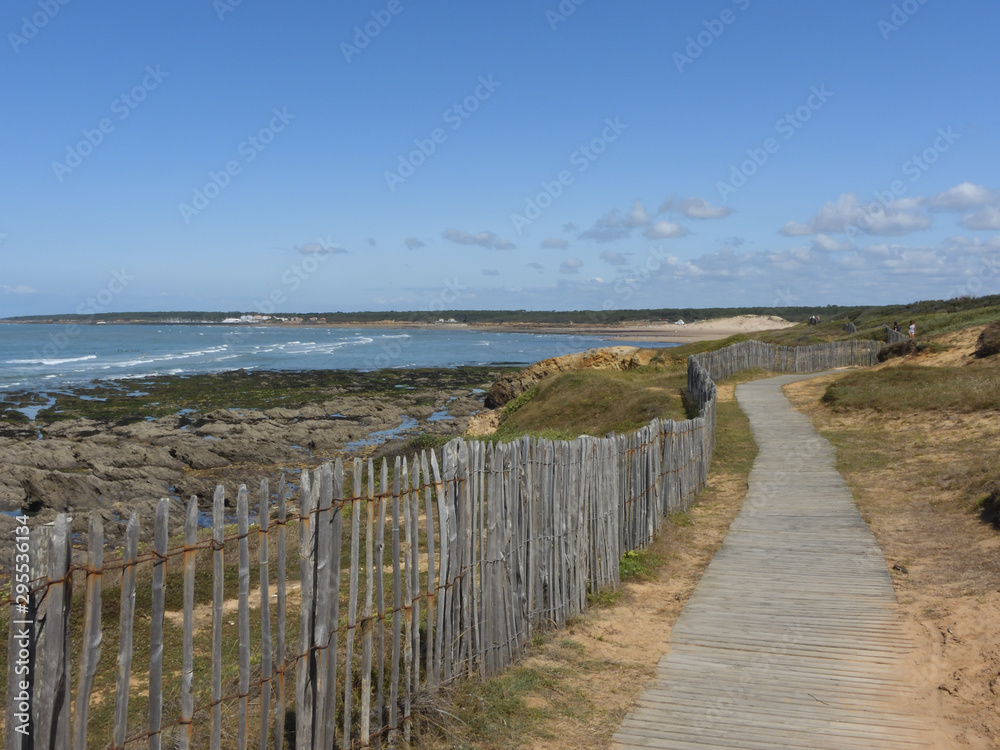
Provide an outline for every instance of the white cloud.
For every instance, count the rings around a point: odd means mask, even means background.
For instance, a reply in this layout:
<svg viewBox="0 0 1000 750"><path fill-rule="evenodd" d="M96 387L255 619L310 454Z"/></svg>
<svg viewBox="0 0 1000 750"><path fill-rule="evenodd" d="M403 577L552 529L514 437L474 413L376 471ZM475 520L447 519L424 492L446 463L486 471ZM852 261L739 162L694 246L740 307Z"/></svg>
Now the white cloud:
<svg viewBox="0 0 1000 750"><path fill-rule="evenodd" d="M531 268L538 270L542 270L544 267L543 265L537 262L530 262L526 264L526 265Z"/></svg>
<svg viewBox="0 0 1000 750"><path fill-rule="evenodd" d="M404 245L409 249L417 249L426 247L426 243L418 238L414 237L409 237L404 240Z"/></svg>
<svg viewBox="0 0 1000 750"><path fill-rule="evenodd" d="M907 210L894 210L892 206L888 206L884 212L869 214L869 221L865 221L864 217L859 217L862 229L873 235L894 236L904 235L927 229L931 226L932 222L931 218L917 213L912 213Z"/></svg>
<svg viewBox="0 0 1000 750"><path fill-rule="evenodd" d="M851 243L844 243L824 234L817 234L814 240L814 246L826 252L837 252L856 249Z"/></svg>
<svg viewBox="0 0 1000 750"><path fill-rule="evenodd" d="M659 213L669 212L680 213L690 218L706 220L724 218L732 213L732 209L725 206L713 206L705 198L693 197L687 199L677 200L671 195L660 206Z"/></svg>
<svg viewBox="0 0 1000 750"><path fill-rule="evenodd" d="M962 217L959 222L962 227L972 230L1000 230L1000 207L991 205L987 205Z"/></svg>
<svg viewBox="0 0 1000 750"><path fill-rule="evenodd" d="M787 236L801 236L819 233L843 232L847 225L853 224L860 208L856 194L840 194L836 203L832 202L825 203L818 213L805 223L790 221L782 228L781 233Z"/></svg>
<svg viewBox="0 0 1000 750"><path fill-rule="evenodd" d="M827 202L815 215L805 222L788 221L779 232L786 236L799 236L845 232L895 236L908 234L931 227L932 220L920 212L920 199L906 198L897 200L884 205L876 201L863 206L853 192L839 195L836 202Z"/></svg>
<svg viewBox="0 0 1000 750"><path fill-rule="evenodd" d="M626 265L628 261L625 256L615 251L607 250L600 254L600 258L610 265L615 266L621 266Z"/></svg>
<svg viewBox="0 0 1000 750"><path fill-rule="evenodd" d="M316 242L314 243L309 243L298 248L299 253L308 255L313 254L344 254L349 252L340 245L332 243L326 243Z"/></svg>
<svg viewBox="0 0 1000 750"><path fill-rule="evenodd" d="M675 223L661 219L650 227L643 233L646 238L652 240L683 237L689 233L687 229Z"/></svg>
<svg viewBox="0 0 1000 750"><path fill-rule="evenodd" d="M0 290L5 294L19 294L17 295L33 294L37 293L37 290L31 286L25 285L10 286L6 285L0 285Z"/></svg>
<svg viewBox="0 0 1000 750"><path fill-rule="evenodd" d="M629 236L631 232L631 228L625 226L624 219L619 214L617 210L612 210L596 221L594 226L579 235L580 239L592 239L600 243L612 242L623 239Z"/></svg>
<svg viewBox="0 0 1000 750"><path fill-rule="evenodd" d="M953 251L982 255L989 253L1000 253L1000 235L994 235L986 241L976 236L971 238L959 236L950 238L942 244Z"/></svg>
<svg viewBox="0 0 1000 750"><path fill-rule="evenodd" d="M1000 196L994 191L989 190L981 185L976 185L966 181L943 192L925 199L925 204L933 209L962 212L980 206L991 204L996 205Z"/></svg>
<svg viewBox="0 0 1000 750"><path fill-rule="evenodd" d="M485 231L474 235L468 232L452 228L449 228L442 233L443 238L452 242L465 245L478 245L488 249L495 249L500 250L511 249L515 247L512 243L504 239L500 238L491 232Z"/></svg>
<svg viewBox="0 0 1000 750"><path fill-rule="evenodd" d="M500 274L499 270L495 269L483 269L482 274L488 276L499 276Z"/></svg>
<svg viewBox="0 0 1000 750"><path fill-rule="evenodd" d="M553 284L524 285L516 295L503 290L483 290L481 301L537 309L597 309L610 300L621 307L661 307L666 292L673 306L829 304L890 304L913 300L949 298L964 295L982 295L1000 293L1000 233L988 237L958 236L930 245L906 245L897 238L878 240L866 246L845 244L843 237L817 236L790 248L769 248L740 253L727 248L692 258L668 256L660 249L628 258L636 267L618 266L612 278L602 280L584 272L584 263L574 258L563 264ZM541 264L529 264L542 279ZM612 251L599 255L605 263Z"/></svg>
<svg viewBox="0 0 1000 750"><path fill-rule="evenodd" d="M624 222L625 226L632 228L647 225L653 219L648 213L640 200L635 200L629 213L625 218Z"/></svg>
<svg viewBox="0 0 1000 750"><path fill-rule="evenodd" d="M579 235L579 239L592 239L599 243L606 243L628 238L635 228L649 225L653 220L640 200L635 200L627 214L623 215L616 209L610 211L596 221L592 227Z"/></svg>
<svg viewBox="0 0 1000 750"><path fill-rule="evenodd" d="M540 244L541 248L552 249L562 249L568 247L568 241L564 239L558 238L546 237Z"/></svg>

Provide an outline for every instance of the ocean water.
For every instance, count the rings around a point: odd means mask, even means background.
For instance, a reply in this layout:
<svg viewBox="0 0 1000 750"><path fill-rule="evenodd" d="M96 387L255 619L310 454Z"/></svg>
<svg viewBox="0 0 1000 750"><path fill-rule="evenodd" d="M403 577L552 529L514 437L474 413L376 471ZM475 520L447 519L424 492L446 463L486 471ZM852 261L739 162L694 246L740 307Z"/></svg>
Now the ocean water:
<svg viewBox="0 0 1000 750"><path fill-rule="evenodd" d="M303 327L151 325L92 325L82 326L13 324L0 326L0 390L41 392L106 380L127 381L158 375L185 375L241 369L282 370L407 368L499 364L526 365L546 358L602 346L626 343L593 336L483 332L459 329L308 328Z"/></svg>

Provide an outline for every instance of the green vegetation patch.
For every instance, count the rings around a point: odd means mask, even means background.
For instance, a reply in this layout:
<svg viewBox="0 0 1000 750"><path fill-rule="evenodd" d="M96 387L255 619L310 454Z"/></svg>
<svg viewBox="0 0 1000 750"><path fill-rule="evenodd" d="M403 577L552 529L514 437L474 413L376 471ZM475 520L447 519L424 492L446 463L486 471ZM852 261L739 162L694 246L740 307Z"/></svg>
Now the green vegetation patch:
<svg viewBox="0 0 1000 750"><path fill-rule="evenodd" d="M648 549L632 550L624 554L619 562L620 577L623 582L632 580L645 581L654 579L658 571L664 562L663 558Z"/></svg>
<svg viewBox="0 0 1000 750"><path fill-rule="evenodd" d="M449 747L462 750L476 748L517 748L545 716L545 709L528 706L527 698L554 686L553 676L541 670L519 667L513 667L482 683L472 680L464 681L451 692L453 703L447 710L465 726L452 728L460 730L449 738Z"/></svg>
<svg viewBox="0 0 1000 750"><path fill-rule="evenodd" d="M970 412L1000 409L1000 369L957 367L924 367L912 365L901 365L897 367L875 371L861 371L845 376L828 386L822 400L835 409L872 409L882 412L913 412L939 410Z"/></svg>
<svg viewBox="0 0 1000 750"><path fill-rule="evenodd" d="M730 474L748 476L758 452L758 447L754 439L749 420L735 401L718 401L716 409L716 442L711 469L713 473Z"/></svg>
<svg viewBox="0 0 1000 750"><path fill-rule="evenodd" d="M343 395L377 395L388 396L411 390L444 390L488 385L510 367L477 367L400 369L365 372L350 370L270 371L238 371L181 377L157 377L130 382L127 386L111 381L97 381L90 387L51 394L57 402L37 415L39 422L86 418L102 421L137 421L147 417L157 418L188 410L195 413L204 413L217 409L240 408L246 409L293 408ZM0 419L15 423L24 415L6 410L0 415ZM22 406L18 393L4 395L6 402ZM37 395L21 394L31 402L40 403Z"/></svg>
<svg viewBox="0 0 1000 750"><path fill-rule="evenodd" d="M507 440L525 434L562 439L571 439L582 434L602 437L611 432L628 432L643 426L656 417L684 420L686 416L680 392L686 383L686 370L679 366L669 368L649 366L625 372L605 370L584 370L562 373L547 379L506 406L496 439Z"/></svg>

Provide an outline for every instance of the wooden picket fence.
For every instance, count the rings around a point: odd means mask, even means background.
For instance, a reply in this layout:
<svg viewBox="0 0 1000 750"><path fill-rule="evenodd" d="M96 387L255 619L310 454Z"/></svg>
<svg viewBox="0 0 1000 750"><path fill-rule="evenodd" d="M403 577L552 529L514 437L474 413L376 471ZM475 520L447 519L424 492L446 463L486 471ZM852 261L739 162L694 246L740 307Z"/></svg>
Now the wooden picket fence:
<svg viewBox="0 0 1000 750"><path fill-rule="evenodd" d="M86 558L74 561L70 519L61 514L53 525L31 529L31 595L27 612L10 611L9 655L20 653L25 626L31 633L24 652L27 676L15 674L15 657L9 656L5 724L6 748L248 748L342 748L396 746L410 741L416 705L458 677L488 678L515 661L539 629L562 626L586 607L588 593L618 586L621 555L649 544L666 515L687 508L706 480L715 439L715 381L747 368L789 371L872 364L880 342L846 342L798 350L746 342L688 360L688 386L699 416L682 421L656 419L632 434L556 442L527 437L505 444L455 439L441 449L379 465L357 459L302 472L298 488L281 481L275 493L263 482L252 510L247 489L240 486L233 515L221 486L213 497L210 536L200 532L196 497L183 510L183 543L169 543L171 501L161 500L153 521L151 549L139 551L140 518L131 515L121 558L104 560L104 531L99 514L90 516ZM117 621L103 622L105 581L117 588ZM117 646L114 679L100 671L102 648ZM91 713L96 705L113 706L113 716L91 731ZM140 581L150 587L148 611L136 612ZM133 663L139 642L149 662ZM234 603L231 577L233 555L237 557ZM210 586L197 574L208 566Z"/></svg>
<svg viewBox="0 0 1000 750"><path fill-rule="evenodd" d="M887 343L891 345L892 344L901 343L909 340L909 334L894 330L887 325L882 325L887 339Z"/></svg>

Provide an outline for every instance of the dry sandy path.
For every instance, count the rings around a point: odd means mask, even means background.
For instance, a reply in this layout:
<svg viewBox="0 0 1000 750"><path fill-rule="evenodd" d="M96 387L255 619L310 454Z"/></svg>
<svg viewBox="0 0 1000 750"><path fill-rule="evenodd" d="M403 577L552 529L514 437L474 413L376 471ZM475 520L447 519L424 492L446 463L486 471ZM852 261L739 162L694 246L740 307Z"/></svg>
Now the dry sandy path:
<svg viewBox="0 0 1000 750"><path fill-rule="evenodd" d="M931 737L921 718L914 715L915 688L908 684L907 660L912 653L885 561L834 463L835 450L785 398L780 387L804 376L782 376L740 385L736 396L749 418L760 451L753 468L743 509L674 626L669 650L657 667L657 674L615 736L618 748L801 750L897 750L930 747Z"/></svg>

